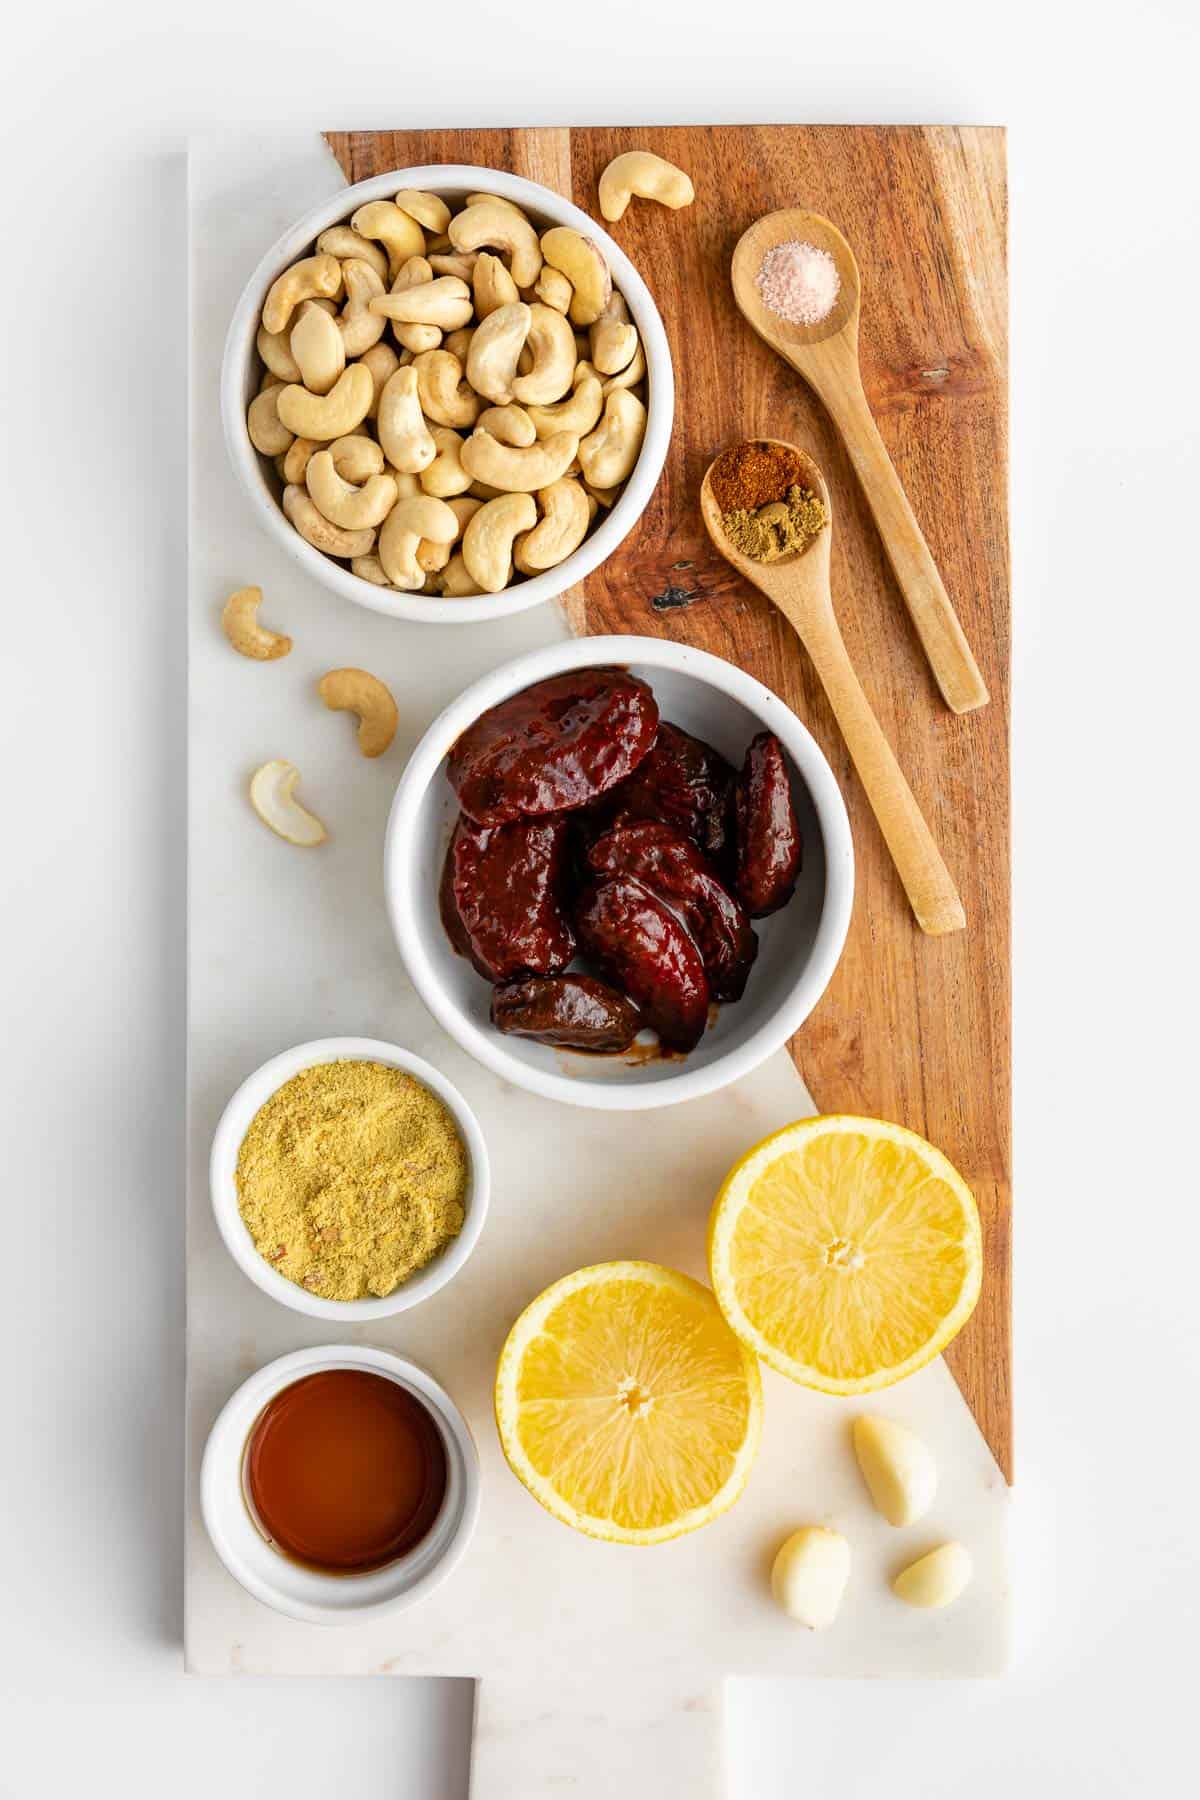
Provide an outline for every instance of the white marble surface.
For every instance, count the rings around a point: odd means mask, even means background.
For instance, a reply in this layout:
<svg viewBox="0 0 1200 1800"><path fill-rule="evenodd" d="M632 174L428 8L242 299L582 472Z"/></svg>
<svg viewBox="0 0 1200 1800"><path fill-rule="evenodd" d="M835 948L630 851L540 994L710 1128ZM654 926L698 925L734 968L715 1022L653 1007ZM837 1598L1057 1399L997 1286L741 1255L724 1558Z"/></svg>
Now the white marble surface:
<svg viewBox="0 0 1200 1800"><path fill-rule="evenodd" d="M224 324L240 283L266 240L340 178L315 139L230 138L194 146L191 164L193 246L190 722L189 1429L192 1468L215 1410L249 1370L294 1345L328 1341L334 1333L270 1303L230 1263L210 1218L204 1167L211 1130L230 1090L265 1056L303 1038L343 1032L393 1038L442 1067L476 1106L493 1156L495 1191L485 1239L453 1284L419 1308L366 1334L427 1364L464 1408L480 1443L485 1501L474 1545L454 1577L416 1609L357 1627L321 1630L282 1619L246 1596L215 1560L190 1497L186 1639L189 1668L206 1672L459 1674L528 1682L540 1716L553 1719L552 1686L566 1671L595 1696L654 1681L680 1698L710 1691L724 1675L990 1674L1003 1663L1007 1611L1003 1545L1008 1493L949 1374L939 1362L881 1403L928 1437L944 1471L936 1512L915 1532L897 1535L873 1513L862 1491L845 1435L854 1409L768 1375L765 1443L745 1498L706 1531L649 1552L598 1545L548 1520L505 1469L490 1417L491 1374L507 1327L532 1294L571 1266L621 1255L649 1256L701 1274L706 1215L723 1171L749 1143L812 1105L784 1053L723 1096L626 1120L544 1102L510 1089L472 1062L434 1025L405 981L379 895L381 830L405 751L448 697L492 662L564 630L553 608L484 630L405 626L339 603L304 580L260 532L227 467L212 398ZM799 1522L837 1522L855 1545L855 1577L837 1629L811 1636L792 1627L768 1601L764 1575L776 1543ZM323 669L351 662L375 670L394 688L402 720L397 746L376 764L359 757L348 722L328 714L313 691ZM254 820L243 795L248 771L275 754L298 763L305 797L332 829L329 846L307 854L277 841ZM936 1618L909 1612L887 1590L894 1569L945 1534L963 1538L976 1556L976 1582L960 1606ZM226 591L251 580L265 589L264 618L296 639L291 657L267 666L236 659L220 634L217 611ZM523 1733L530 1770L545 1769Z"/></svg>

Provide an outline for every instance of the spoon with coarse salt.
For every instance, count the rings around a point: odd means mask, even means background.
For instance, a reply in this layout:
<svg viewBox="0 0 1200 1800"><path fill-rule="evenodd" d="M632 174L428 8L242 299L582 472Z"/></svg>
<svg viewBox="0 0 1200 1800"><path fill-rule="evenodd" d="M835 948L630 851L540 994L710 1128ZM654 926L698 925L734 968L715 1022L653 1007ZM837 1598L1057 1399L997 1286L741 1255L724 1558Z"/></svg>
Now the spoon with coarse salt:
<svg viewBox="0 0 1200 1800"><path fill-rule="evenodd" d="M867 403L861 380L858 347L860 276L853 252L839 231L818 213L791 207L762 216L739 240L732 259L732 283L736 304L753 328L815 391L839 429L866 496L898 584L943 697L951 709L961 714L987 704L988 692L962 628Z"/></svg>
<svg viewBox="0 0 1200 1800"><path fill-rule="evenodd" d="M712 481L716 461L708 467L701 489L701 512L712 543L738 573L763 593L791 623L810 657L823 686L918 923L929 935L943 935L963 929L966 921L961 899L920 809L853 668L833 611L830 582L832 511L827 484L814 461L793 445L779 445L800 459L804 484L825 507L825 523L800 552L771 561L758 561L740 551L726 535ZM753 440L757 443L778 444L779 440Z"/></svg>

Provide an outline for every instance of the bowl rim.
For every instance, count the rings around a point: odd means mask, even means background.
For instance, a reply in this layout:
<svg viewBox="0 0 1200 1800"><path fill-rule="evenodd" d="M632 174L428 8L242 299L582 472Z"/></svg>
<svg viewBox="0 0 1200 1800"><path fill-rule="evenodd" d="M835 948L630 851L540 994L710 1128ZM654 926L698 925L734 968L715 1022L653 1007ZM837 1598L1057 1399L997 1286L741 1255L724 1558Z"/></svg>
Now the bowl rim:
<svg viewBox="0 0 1200 1800"><path fill-rule="evenodd" d="M846 806L830 766L811 733L785 703L751 675L716 655L671 640L631 635L580 638L525 653L492 670L471 685L435 719L412 752L393 797L384 844L384 897L401 961L425 1006L459 1045L491 1071L527 1091L568 1104L612 1111L646 1110L694 1099L717 1091L749 1073L791 1037L819 1002L841 957L852 914L854 886L853 840ZM451 746L480 713L535 681L571 669L606 663L666 669L691 676L737 700L779 736L807 786L821 828L825 858L825 887L816 935L805 967L782 1001L746 1042L695 1068L685 1062L666 1079L646 1080L633 1075L612 1087L589 1084L555 1072L532 1068L510 1053L501 1034L476 1027L449 997L425 953L409 907L405 874L421 802Z"/></svg>
<svg viewBox="0 0 1200 1800"><path fill-rule="evenodd" d="M285 1616L321 1626L340 1625L412 1605L445 1580L466 1554L478 1522L481 1500L481 1478L478 1451L465 1416L446 1390L423 1366L406 1356L363 1344L325 1344L292 1351L268 1362L240 1383L222 1406L208 1434L200 1463L200 1510L212 1547L229 1574L254 1598ZM241 1507L252 1530L256 1530L241 1490L244 1449L257 1418L276 1395L305 1376L337 1368L361 1369L386 1376L412 1391L434 1416L448 1448L448 1484L444 1504L428 1535L407 1555L362 1576L326 1576L275 1554L280 1567L279 1583L267 1579L246 1560L227 1524L229 1507ZM360 1593L363 1597L354 1604L333 1606L288 1589L284 1571L291 1571L291 1582L311 1595ZM435 1557L426 1549L425 1566L415 1577L404 1579L413 1561L440 1529L444 1540Z"/></svg>
<svg viewBox="0 0 1200 1800"><path fill-rule="evenodd" d="M312 1317L351 1324L391 1317L411 1309L444 1287L467 1262L482 1234L490 1199L490 1162L480 1122L458 1088L427 1061L390 1042L370 1038L340 1037L310 1040L278 1053L249 1074L238 1086L224 1108L213 1137L209 1161L210 1196L217 1228L229 1253L245 1275L266 1295L293 1311ZM238 1209L234 1172L241 1143L256 1113L288 1079L308 1068L339 1060L377 1061L411 1074L439 1097L450 1111L469 1153L470 1171L462 1230L436 1257L387 1296L340 1302L311 1294L274 1270L258 1251Z"/></svg>
<svg viewBox="0 0 1200 1800"><path fill-rule="evenodd" d="M637 524L660 478L670 443L675 403L673 365L665 328L651 293L626 253L589 215L541 184L485 166L448 163L399 168L345 188L313 208L279 236L261 258L241 291L226 333L220 380L221 415L227 451L238 485L278 546L326 588L383 616L423 623L467 624L509 617L561 595L605 561ZM290 524L269 489L258 454L249 440L245 422L246 384L263 297L271 280L329 226L345 221L356 208L372 199L389 198L403 186L433 191L485 188L589 235L602 250L642 338L648 372L647 427L640 455L621 495L597 529L561 565L496 594L455 599L404 593L374 586L309 545Z"/></svg>

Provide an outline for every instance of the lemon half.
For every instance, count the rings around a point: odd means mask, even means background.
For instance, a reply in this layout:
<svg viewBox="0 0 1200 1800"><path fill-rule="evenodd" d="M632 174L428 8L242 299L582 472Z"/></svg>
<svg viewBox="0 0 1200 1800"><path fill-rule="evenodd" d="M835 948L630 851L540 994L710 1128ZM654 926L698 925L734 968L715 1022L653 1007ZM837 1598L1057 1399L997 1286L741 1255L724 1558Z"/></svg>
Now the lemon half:
<svg viewBox="0 0 1200 1800"><path fill-rule="evenodd" d="M726 1323L709 1289L681 1273L649 1262L623 1261L583 1268L547 1288L517 1319L503 1349L496 1378L495 1409L503 1451L514 1473L549 1513L582 1532L614 1542L646 1546L705 1526L734 1503L747 1482L761 1431L762 1397L758 1365Z"/></svg>
<svg viewBox="0 0 1200 1800"><path fill-rule="evenodd" d="M885 1121L837 1115L798 1121L759 1143L730 1171L709 1220L709 1254L712 1283L723 1313L740 1339L776 1370L805 1385L835 1394L863 1394L901 1380L935 1357L967 1322L980 1292L983 1241L973 1194L945 1156L915 1133Z"/></svg>

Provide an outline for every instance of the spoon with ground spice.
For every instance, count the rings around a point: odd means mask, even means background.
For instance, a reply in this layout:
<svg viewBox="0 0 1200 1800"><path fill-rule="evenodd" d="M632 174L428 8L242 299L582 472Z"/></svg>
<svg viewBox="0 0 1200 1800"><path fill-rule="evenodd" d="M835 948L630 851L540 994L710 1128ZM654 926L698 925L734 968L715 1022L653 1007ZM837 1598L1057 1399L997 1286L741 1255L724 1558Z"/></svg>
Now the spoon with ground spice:
<svg viewBox="0 0 1200 1800"><path fill-rule="evenodd" d="M986 704L989 695L962 628L867 403L860 374L858 343L861 280L854 254L843 236L826 218L804 209L788 208L763 216L743 234L734 251L731 274L736 304L756 332L805 379L819 397L841 433L871 509L898 584L943 697L953 711L963 713Z"/></svg>
<svg viewBox="0 0 1200 1800"><path fill-rule="evenodd" d="M920 928L930 935L944 935L965 927L965 914L956 887L852 665L833 611L830 583L832 515L828 488L816 463L796 447L775 439L745 441L727 448L707 469L701 489L701 512L712 543L738 573L763 593L786 616L804 645L819 676Z"/></svg>

